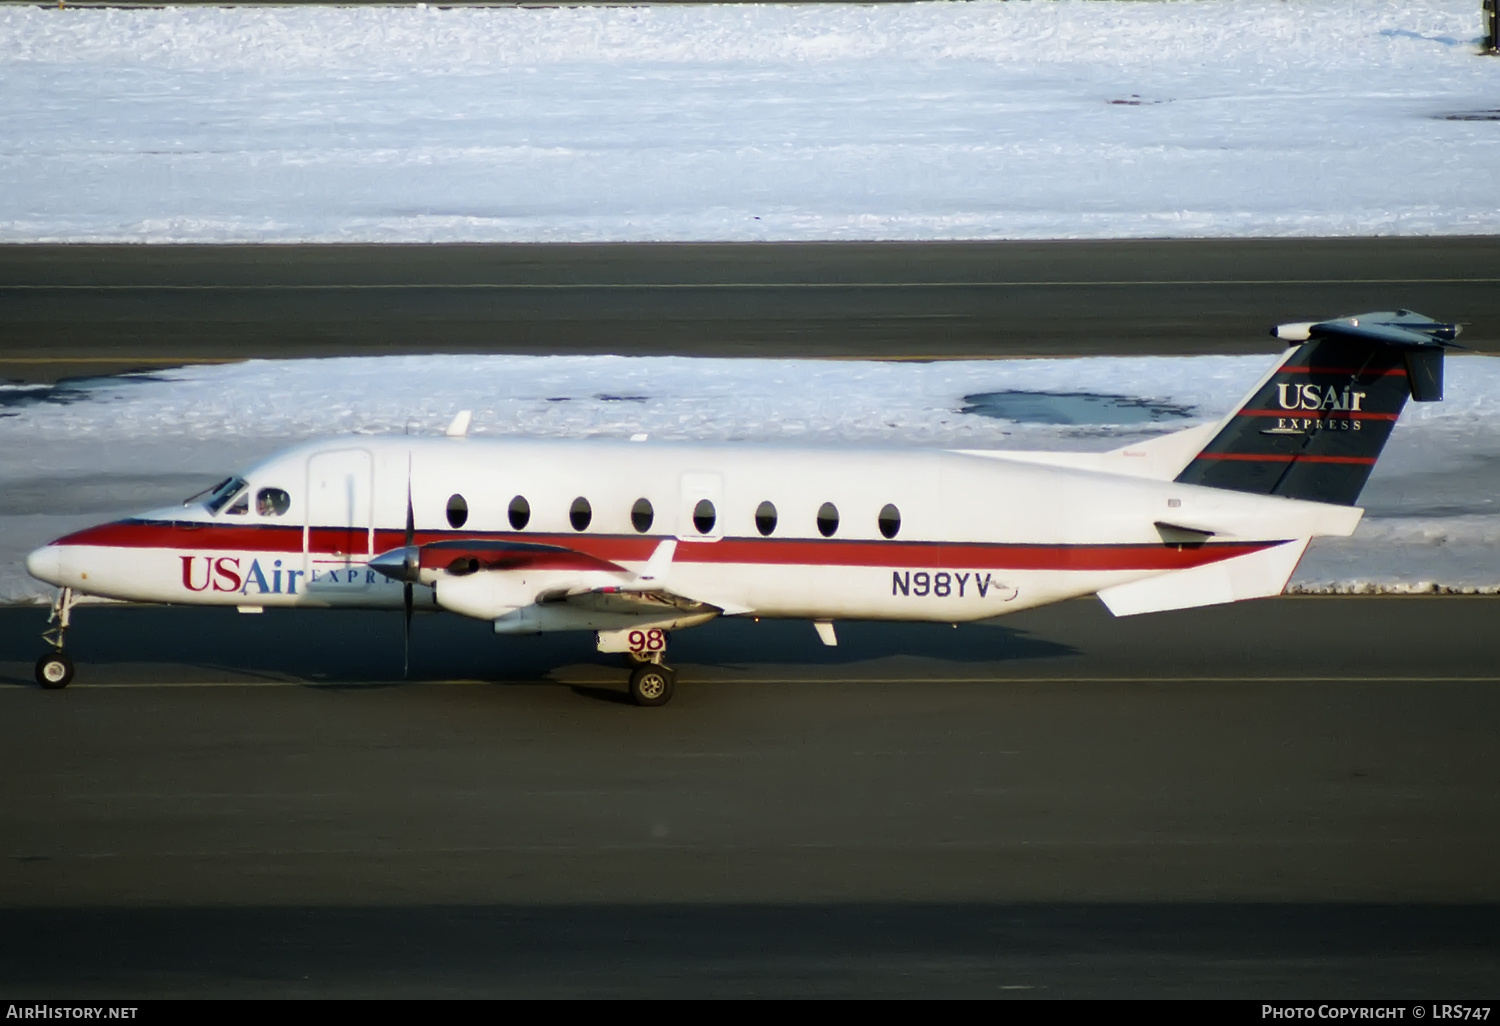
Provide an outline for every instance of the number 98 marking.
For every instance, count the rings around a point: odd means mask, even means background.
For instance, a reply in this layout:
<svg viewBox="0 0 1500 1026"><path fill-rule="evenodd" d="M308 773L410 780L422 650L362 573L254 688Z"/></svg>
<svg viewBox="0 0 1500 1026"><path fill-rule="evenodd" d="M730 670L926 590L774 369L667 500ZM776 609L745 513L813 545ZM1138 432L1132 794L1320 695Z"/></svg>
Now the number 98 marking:
<svg viewBox="0 0 1500 1026"><path fill-rule="evenodd" d="M664 631L660 629L650 629L646 630L631 630L628 635L628 643L631 651L638 654L646 652L662 652L665 648L666 640Z"/></svg>

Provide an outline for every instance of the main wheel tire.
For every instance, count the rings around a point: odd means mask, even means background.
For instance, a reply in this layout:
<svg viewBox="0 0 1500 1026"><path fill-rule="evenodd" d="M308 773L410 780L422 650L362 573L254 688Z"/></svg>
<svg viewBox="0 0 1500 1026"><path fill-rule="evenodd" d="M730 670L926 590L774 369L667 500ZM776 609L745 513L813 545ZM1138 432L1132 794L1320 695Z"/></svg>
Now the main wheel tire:
<svg viewBox="0 0 1500 1026"><path fill-rule="evenodd" d="M61 650L45 654L39 658L35 666L35 680L44 689L60 689L66 687L74 677L74 667L70 658Z"/></svg>
<svg viewBox="0 0 1500 1026"><path fill-rule="evenodd" d="M631 698L637 705L651 707L665 705L671 698L675 689L675 672L658 664L645 664L635 669L630 676L629 689Z"/></svg>

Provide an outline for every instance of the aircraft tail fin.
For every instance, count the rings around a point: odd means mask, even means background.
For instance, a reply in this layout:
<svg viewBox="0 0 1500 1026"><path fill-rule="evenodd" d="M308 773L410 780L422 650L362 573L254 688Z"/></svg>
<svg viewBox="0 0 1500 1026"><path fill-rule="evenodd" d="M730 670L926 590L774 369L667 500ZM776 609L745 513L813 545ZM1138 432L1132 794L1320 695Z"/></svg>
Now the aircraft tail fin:
<svg viewBox="0 0 1500 1026"><path fill-rule="evenodd" d="M1443 399L1443 354L1461 329L1406 310L1362 314L1328 321L1279 325L1271 334L1301 344L1289 349L1281 361L1224 421L1214 436L1175 479L1181 483L1342 505L1354 505L1409 396L1420 403Z"/></svg>

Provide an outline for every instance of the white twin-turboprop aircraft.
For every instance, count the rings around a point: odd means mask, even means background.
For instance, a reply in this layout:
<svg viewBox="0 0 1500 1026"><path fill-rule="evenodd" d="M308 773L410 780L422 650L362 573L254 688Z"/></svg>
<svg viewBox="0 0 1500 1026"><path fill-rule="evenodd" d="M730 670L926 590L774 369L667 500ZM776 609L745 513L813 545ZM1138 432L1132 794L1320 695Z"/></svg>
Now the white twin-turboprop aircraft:
<svg viewBox="0 0 1500 1026"><path fill-rule="evenodd" d="M723 616L806 618L832 646L835 619L966 622L1095 593L1116 616L1279 595L1313 537L1350 535L1363 512L1353 505L1409 395L1420 402L1442 399L1442 353L1459 329L1405 310L1277 327L1272 333L1295 343L1224 420L1100 454L971 451L467 437L468 414L460 414L444 437L337 438L292 447L184 503L73 533L29 554L28 572L60 589L35 675L44 688L64 687L74 675L64 644L74 601L82 593L133 602L295 608L401 608L432 607L492 622L497 634L592 630L600 651L624 653L634 664L630 693L640 705L662 705L673 695L674 673L663 663L667 633Z"/></svg>

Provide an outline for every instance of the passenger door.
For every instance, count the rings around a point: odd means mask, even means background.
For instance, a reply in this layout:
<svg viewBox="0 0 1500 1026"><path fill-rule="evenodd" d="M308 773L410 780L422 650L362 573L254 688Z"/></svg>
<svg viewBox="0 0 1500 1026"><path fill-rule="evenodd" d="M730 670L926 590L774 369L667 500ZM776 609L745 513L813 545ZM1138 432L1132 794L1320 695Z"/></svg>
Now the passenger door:
<svg viewBox="0 0 1500 1026"><path fill-rule="evenodd" d="M306 519L304 530L304 550L308 589L359 590L370 586L369 573L365 568L373 546L372 500L373 496L373 460L368 450L350 449L318 453L310 458L308 465Z"/></svg>

